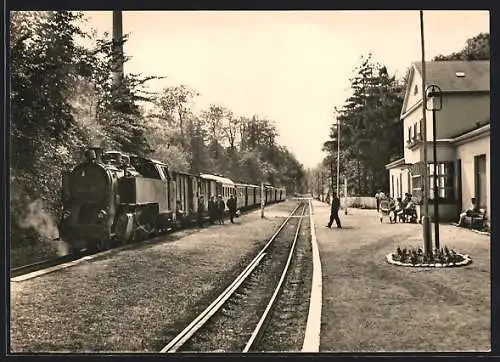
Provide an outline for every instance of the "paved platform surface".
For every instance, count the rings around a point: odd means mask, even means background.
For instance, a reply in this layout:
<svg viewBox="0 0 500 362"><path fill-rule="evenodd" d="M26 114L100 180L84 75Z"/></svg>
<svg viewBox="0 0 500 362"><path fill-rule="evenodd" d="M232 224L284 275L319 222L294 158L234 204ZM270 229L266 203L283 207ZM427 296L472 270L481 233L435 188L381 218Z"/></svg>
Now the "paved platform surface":
<svg viewBox="0 0 500 362"><path fill-rule="evenodd" d="M490 349L490 237L450 225L440 225L441 246L447 245L458 252L470 255L473 261L471 265L458 268L411 268L389 265L384 256L400 247L422 245L422 226L418 224L390 224L386 218L382 225L375 210L349 209L347 216L342 209L339 213L343 228L338 230L334 221L331 230L325 227L329 219L330 205L314 200L312 204L316 233L321 259L323 278L323 301L320 351L356 352L373 351L482 351Z"/></svg>

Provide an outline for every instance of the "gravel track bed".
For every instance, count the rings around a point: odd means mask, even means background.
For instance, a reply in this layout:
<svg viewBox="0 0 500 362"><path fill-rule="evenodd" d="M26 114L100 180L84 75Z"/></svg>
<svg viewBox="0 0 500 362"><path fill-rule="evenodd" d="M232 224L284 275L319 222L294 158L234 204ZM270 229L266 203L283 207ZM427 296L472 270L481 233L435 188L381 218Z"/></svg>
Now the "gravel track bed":
<svg viewBox="0 0 500 362"><path fill-rule="evenodd" d="M158 351L185 326L185 322L203 310L236 277L283 221L283 217L293 209L297 203L291 201L266 207L266 218L260 219L260 211L251 212L235 220L237 224L218 225L189 232L179 240L149 243L137 248L119 251L84 263L30 280L10 284L10 351L15 352L150 352Z"/></svg>
<svg viewBox="0 0 500 362"><path fill-rule="evenodd" d="M257 348L258 351L277 352L297 352L301 351L304 339L309 309L313 267L312 258L311 236L309 215L307 210L303 219L296 246L296 250L290 266L290 271L284 283L284 288L270 317L270 320L265 333Z"/></svg>
<svg viewBox="0 0 500 362"><path fill-rule="evenodd" d="M298 218L292 218L276 238L269 248L266 255L261 263L230 299L226 303L217 314L212 317L180 350L184 352L200 351L205 352L241 352L252 334L273 293L280 278L290 250L299 220ZM302 208L301 206L294 215L300 215Z"/></svg>

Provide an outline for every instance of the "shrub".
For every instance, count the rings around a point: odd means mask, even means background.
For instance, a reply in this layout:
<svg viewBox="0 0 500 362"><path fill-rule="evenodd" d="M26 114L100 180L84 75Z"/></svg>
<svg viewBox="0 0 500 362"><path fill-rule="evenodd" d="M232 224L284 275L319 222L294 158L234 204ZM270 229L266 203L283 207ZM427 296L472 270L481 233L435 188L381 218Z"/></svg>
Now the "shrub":
<svg viewBox="0 0 500 362"><path fill-rule="evenodd" d="M402 249L398 246L395 253L392 254L393 260L398 261L404 263L409 263L414 265L419 264L433 264L437 263L446 264L451 263L455 264L464 260L464 257L452 249L445 246L439 249L434 249L428 253L424 253L420 247L416 248L413 247L407 248L406 247Z"/></svg>

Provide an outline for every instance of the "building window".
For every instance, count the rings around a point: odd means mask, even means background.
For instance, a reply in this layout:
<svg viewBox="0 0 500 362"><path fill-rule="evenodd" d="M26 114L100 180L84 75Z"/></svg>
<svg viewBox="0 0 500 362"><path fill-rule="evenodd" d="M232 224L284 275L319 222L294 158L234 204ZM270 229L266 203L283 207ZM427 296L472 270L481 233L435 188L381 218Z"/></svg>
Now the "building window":
<svg viewBox="0 0 500 362"><path fill-rule="evenodd" d="M419 122L419 131L418 135L419 139L423 140L421 139L423 139L422 134L423 136L423 120L422 118Z"/></svg>
<svg viewBox="0 0 500 362"><path fill-rule="evenodd" d="M411 127L412 126L408 127L408 142L411 142L412 137L411 136Z"/></svg>
<svg viewBox="0 0 500 362"><path fill-rule="evenodd" d="M419 86L415 85L414 90L414 94L415 96L418 92L418 87Z"/></svg>
<svg viewBox="0 0 500 362"><path fill-rule="evenodd" d="M422 194L422 179L420 175L416 174L412 174L411 179L411 183L412 189L408 191L413 195L411 196L413 196L419 199L421 198Z"/></svg>
<svg viewBox="0 0 500 362"><path fill-rule="evenodd" d="M416 140L417 138L417 124L416 122L413 126L413 140Z"/></svg>
<svg viewBox="0 0 500 362"><path fill-rule="evenodd" d="M437 183L438 199L445 201L455 201L454 176L455 178L454 167L454 162L442 162L437 164ZM434 165L430 163L429 168L429 198L434 200Z"/></svg>

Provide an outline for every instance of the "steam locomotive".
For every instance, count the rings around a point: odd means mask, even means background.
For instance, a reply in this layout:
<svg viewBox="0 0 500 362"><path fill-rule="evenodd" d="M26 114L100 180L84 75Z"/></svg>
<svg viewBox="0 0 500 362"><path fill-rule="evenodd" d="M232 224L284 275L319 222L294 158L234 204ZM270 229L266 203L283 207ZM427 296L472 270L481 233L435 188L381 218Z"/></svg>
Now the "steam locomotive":
<svg viewBox="0 0 500 362"><path fill-rule="evenodd" d="M261 202L261 191L258 185L235 183L231 180L220 175L204 174L197 175L171 170L165 162L114 151L102 152L101 148L90 148L86 153L86 160L78 165L71 171L63 174L63 208L59 228L60 237L68 243L73 253L83 249L104 249L148 238L156 234L177 228L189 226L196 221L199 197L204 196L205 211L207 210L209 196L221 195L226 203L231 194L236 197L238 209L243 210L258 206ZM265 185L265 204L284 201L287 193L284 188ZM207 211L201 216L206 219Z"/></svg>

